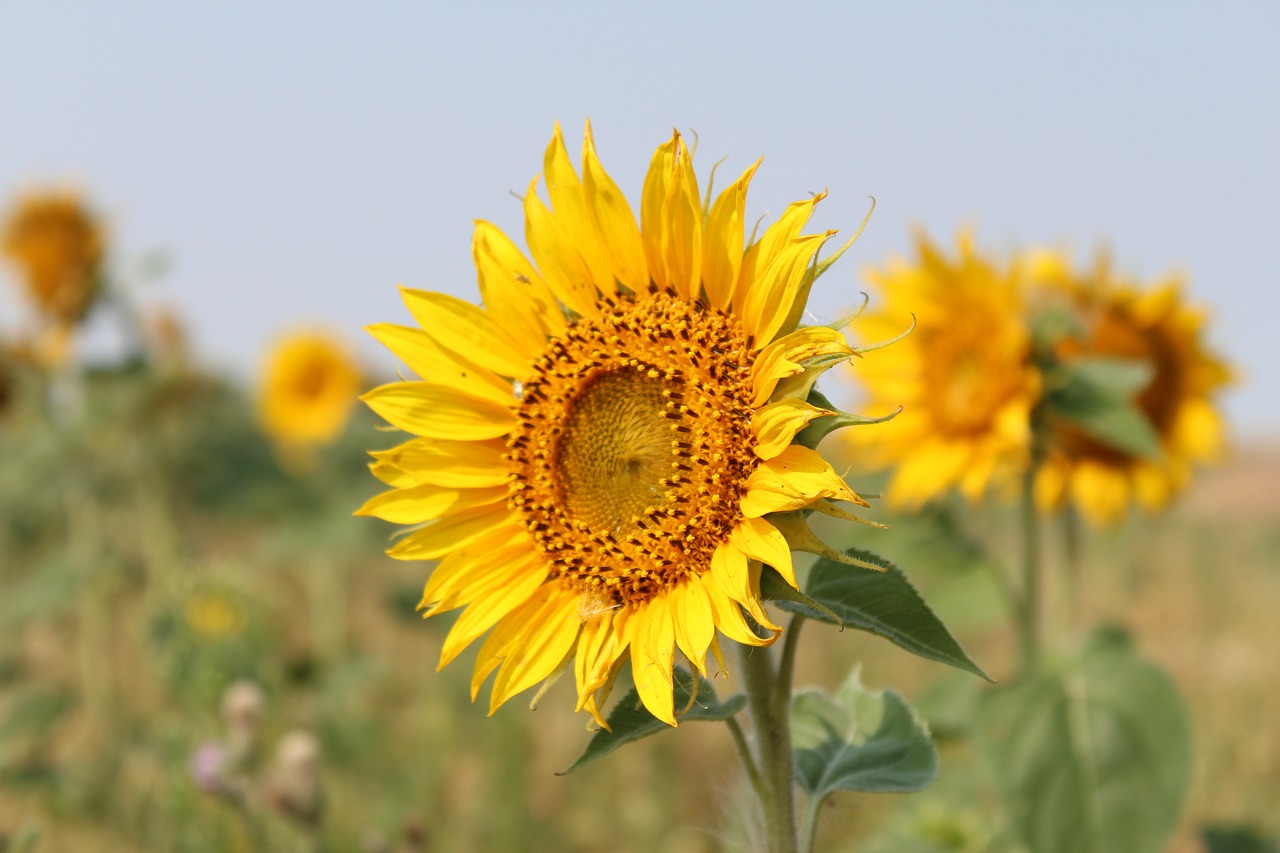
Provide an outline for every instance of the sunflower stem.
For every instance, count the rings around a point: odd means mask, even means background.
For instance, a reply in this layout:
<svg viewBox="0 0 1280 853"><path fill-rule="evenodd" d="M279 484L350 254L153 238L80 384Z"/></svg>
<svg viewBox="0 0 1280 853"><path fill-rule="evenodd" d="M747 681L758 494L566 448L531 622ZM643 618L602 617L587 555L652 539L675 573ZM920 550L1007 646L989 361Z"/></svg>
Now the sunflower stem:
<svg viewBox="0 0 1280 853"><path fill-rule="evenodd" d="M1079 620L1079 595L1081 579L1082 555L1082 535L1080 514L1072 504L1068 503L1063 512L1063 551L1066 569L1068 624L1070 629L1074 630Z"/></svg>
<svg viewBox="0 0 1280 853"><path fill-rule="evenodd" d="M737 752L752 787L762 803L767 796L764 789L764 783L749 746L744 733L736 718L731 716L725 719L725 724L729 729Z"/></svg>
<svg viewBox="0 0 1280 853"><path fill-rule="evenodd" d="M793 681L794 669L800 629L806 619L803 615L798 613L793 615L783 638L783 644L776 681L774 702L776 706L784 705L789 707Z"/></svg>
<svg viewBox="0 0 1280 853"><path fill-rule="evenodd" d="M739 650L749 711L757 744L762 781L762 803L768 853L799 853L796 830L793 765L789 724L790 685L781 688L768 649L740 645Z"/></svg>
<svg viewBox="0 0 1280 853"><path fill-rule="evenodd" d="M1023 578L1021 602L1019 613L1020 645L1021 658L1020 667L1022 673L1029 673L1038 663L1040 652L1040 617L1042 593L1040 555L1040 527L1034 499L1035 466L1030 466L1023 475L1022 496L1020 509L1022 533L1022 570Z"/></svg>

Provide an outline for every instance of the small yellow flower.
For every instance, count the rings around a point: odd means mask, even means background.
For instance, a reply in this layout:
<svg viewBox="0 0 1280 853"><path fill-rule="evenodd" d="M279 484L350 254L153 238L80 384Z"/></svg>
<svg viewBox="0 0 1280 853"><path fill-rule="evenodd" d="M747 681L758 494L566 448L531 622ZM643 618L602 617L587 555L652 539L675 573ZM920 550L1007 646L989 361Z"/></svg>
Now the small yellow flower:
<svg viewBox="0 0 1280 853"><path fill-rule="evenodd" d="M280 340L268 353L262 375L259 400L259 415L266 432L288 450L304 452L332 441L340 435L348 420L361 384L361 375L348 351L337 340L318 332L301 332Z"/></svg>
<svg viewBox="0 0 1280 853"><path fill-rule="evenodd" d="M916 507L957 487L970 501L980 498L993 481L1002 484L1030 463L1030 413L1040 394L1040 377L1032 365L1030 334L1024 319L1024 296L1016 266L1004 268L977 253L970 233L958 235L958 256L950 260L923 234L917 235L917 260L892 259L887 266L867 273L883 299L882 308L858 322L871 341L893 338L916 323L910 334L890 348L868 352L857 373L874 412L902 407L902 414L882 428L845 434L860 467L894 469L886 498L894 506Z"/></svg>
<svg viewBox="0 0 1280 853"><path fill-rule="evenodd" d="M1047 252L1033 262L1033 280L1048 294L1065 296L1083 331L1081 338L1065 340L1060 347L1060 357L1112 357L1138 361L1151 367L1151 379L1135 400L1158 434L1162 452L1158 458L1141 458L1103 445L1076 430L1062 426L1052 429L1036 485L1037 503L1043 510L1059 509L1069 499L1089 521L1099 526L1116 522L1134 501L1149 511L1158 510L1189 483L1195 465L1218 457L1224 445L1224 424L1214 398L1231 379L1227 365L1207 350L1203 339L1206 311L1185 301L1181 280L1171 275L1149 290L1119 276L1102 257L1086 273L1073 272L1067 259Z"/></svg>
<svg viewBox="0 0 1280 853"><path fill-rule="evenodd" d="M29 299L39 312L62 325L69 326L79 321L86 312L100 289L104 244L102 230L96 218L74 193L63 191L45 191L28 195L20 200L3 225L0 252L17 268Z"/></svg>
<svg viewBox="0 0 1280 853"><path fill-rule="evenodd" d="M588 124L580 173L572 166L558 125L543 162L549 208L538 196L536 179L524 195L525 233L532 262L493 224L478 222L473 245L484 309L442 294L405 289L402 297L421 328L382 324L369 330L423 379L380 386L363 398L376 413L417 438L375 456L372 472L393 489L369 501L360 512L396 523L420 525L388 553L405 560L439 560L421 601L427 615L464 607L443 646L441 667L487 632L471 683L473 696L496 670L490 710L572 664L579 704L604 726L600 708L627 659L640 697L654 716L674 726L673 668L678 651L704 674L708 650L720 659L717 631L742 644L767 645L781 632L765 612L759 586L763 562L795 586L791 549L779 515L806 507L827 511L829 499L863 503L815 450L792 443L800 429L828 412L804 402L814 378L829 362L854 355L842 334L828 327L798 328L820 248L832 233L800 234L822 194L793 204L757 241L747 246L743 228L746 191L758 161L704 210L689 152L679 133L657 148L644 183L639 220L597 158ZM756 636L747 613L768 636Z"/></svg>
<svg viewBox="0 0 1280 853"><path fill-rule="evenodd" d="M197 637L207 640L218 640L236 636L242 631L245 621L244 615L235 601L224 592L206 591L192 594L184 604L183 612L188 625Z"/></svg>

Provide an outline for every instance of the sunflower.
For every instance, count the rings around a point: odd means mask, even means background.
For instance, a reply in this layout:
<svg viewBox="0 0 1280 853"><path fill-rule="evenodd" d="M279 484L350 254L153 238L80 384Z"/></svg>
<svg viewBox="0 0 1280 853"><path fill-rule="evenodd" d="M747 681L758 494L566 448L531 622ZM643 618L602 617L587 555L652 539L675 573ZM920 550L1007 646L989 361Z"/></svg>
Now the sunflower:
<svg viewBox="0 0 1280 853"><path fill-rule="evenodd" d="M1023 292L1015 265L1004 269L976 252L972 235L962 232L958 238L958 257L949 260L923 233L916 236L917 260L892 259L884 268L869 270L868 277L884 296L884 308L859 321L871 341L896 336L915 323L914 329L898 345L868 355L857 374L872 408L903 410L891 424L865 435L849 435L849 446L858 456L858 466L894 469L886 496L892 505L915 507L954 488L976 501L994 481L1001 483L1030 463L1030 413L1039 396L1040 378L1033 365L1030 334L1023 318Z"/></svg>
<svg viewBox="0 0 1280 853"><path fill-rule="evenodd" d="M474 669L472 699L493 672L490 713L512 696L573 667L580 709L605 726L600 710L620 669L628 660L641 701L654 716L674 726L673 669L678 652L704 675L708 650L724 668L717 632L740 644L769 645L781 631L764 611L759 579L765 563L794 586L791 512L808 507L844 515L831 500L865 504L815 451L792 441L814 419L834 414L805 402L814 380L828 365L855 355L840 332L830 327L797 328L811 283L837 256L819 265L816 254L833 233L800 234L822 194L793 204L752 244L744 240L744 200L758 160L704 210L688 149L678 132L656 150L644 181L638 224L626 199L599 163L588 123L579 174L570 161L558 124L544 157L548 206L539 197L536 177L523 198L529 260L495 225L478 221L472 246L484 309L443 294L404 289L403 298L420 328L383 324L368 329L423 380L389 383L362 397L377 414L417 438L374 456L373 473L391 488L358 511L396 523L421 525L388 551L395 559L440 561L427 582L421 606L427 616L464 607L442 647L441 668L487 632Z"/></svg>
<svg viewBox="0 0 1280 853"><path fill-rule="evenodd" d="M259 399L259 416L265 430L285 451L302 461L310 451L335 439L346 424L361 383L361 375L347 350L335 339L321 332L305 331L280 339L268 353L263 370Z"/></svg>
<svg viewBox="0 0 1280 853"><path fill-rule="evenodd" d="M1034 261L1034 283L1048 294L1066 297L1079 326L1079 334L1063 341L1057 355L1068 360L1077 357L1110 357L1136 361L1150 367L1150 379L1134 400L1160 437L1160 456L1148 459L1109 447L1066 425L1053 426L1036 483L1037 503L1044 510L1056 510L1070 500L1090 522L1103 527L1122 518L1132 501L1152 512L1161 508L1188 483L1195 465L1218 457L1224 444L1224 424L1214 398L1231 377L1228 365L1207 350L1202 336L1207 313L1184 299L1181 280L1171 275L1149 290L1116 274L1102 255L1086 273L1075 273L1062 255L1046 253Z"/></svg>
<svg viewBox="0 0 1280 853"><path fill-rule="evenodd" d="M76 194L66 191L46 191L23 197L3 225L0 252L18 268L29 299L40 312L63 326L75 325L87 311L100 289L104 243L102 230L96 218Z"/></svg>

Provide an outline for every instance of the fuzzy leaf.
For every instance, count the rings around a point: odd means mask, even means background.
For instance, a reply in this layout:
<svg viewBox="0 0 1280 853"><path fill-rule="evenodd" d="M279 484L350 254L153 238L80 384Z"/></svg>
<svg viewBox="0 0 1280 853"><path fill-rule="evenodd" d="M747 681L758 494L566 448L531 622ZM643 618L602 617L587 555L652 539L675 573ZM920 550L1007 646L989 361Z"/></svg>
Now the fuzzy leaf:
<svg viewBox="0 0 1280 853"><path fill-rule="evenodd" d="M671 727L655 717L644 707L634 686L614 707L606 719L612 731L600 730L593 735L585 750L568 768L556 775L567 775L625 745L661 732L670 731ZM747 702L744 696L736 695L722 702L718 700L709 681L699 677L696 700L691 704L692 675L678 668L675 672L674 701L678 722L701 721L723 721L741 711ZM688 712L680 713L687 706Z"/></svg>
<svg viewBox="0 0 1280 853"><path fill-rule="evenodd" d="M890 690L870 691L862 686L856 670L833 698L818 690L801 691L792 700L792 731L797 782L816 803L837 790L876 792L916 792L928 786L938 774L938 757L927 727L898 694Z"/></svg>
<svg viewBox="0 0 1280 853"><path fill-rule="evenodd" d="M1163 671L1139 658L1122 634L1101 631L1079 658L1054 671L1043 671L987 693L980 703L977 729L982 753L988 758L1013 829L1032 853L1155 853L1163 848L1178 819L1178 812L1191 777L1190 721L1176 690Z"/></svg>
<svg viewBox="0 0 1280 853"><path fill-rule="evenodd" d="M844 552L860 560L885 567L886 571L856 568L823 558L816 561L810 571L804 592L809 597L837 616L844 624L878 634L911 653L950 665L990 680L983 670L972 660L920 596L901 570L874 554L851 547ZM824 613L794 601L780 600L775 603L779 608L832 624L841 624Z"/></svg>

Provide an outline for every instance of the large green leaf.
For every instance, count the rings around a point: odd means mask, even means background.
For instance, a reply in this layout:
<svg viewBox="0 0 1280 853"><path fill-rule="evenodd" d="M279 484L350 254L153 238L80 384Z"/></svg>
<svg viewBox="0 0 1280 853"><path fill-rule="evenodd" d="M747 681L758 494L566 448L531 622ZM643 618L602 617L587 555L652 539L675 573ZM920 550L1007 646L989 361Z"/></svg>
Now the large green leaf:
<svg viewBox="0 0 1280 853"><path fill-rule="evenodd" d="M1151 367L1141 362L1109 358L1094 358L1075 361L1055 366L1045 404L1050 417L1068 423L1115 450L1146 457L1156 457L1160 451L1159 436L1148 418L1135 404L1136 395L1151 381Z"/></svg>
<svg viewBox="0 0 1280 853"><path fill-rule="evenodd" d="M625 745L661 732L669 731L671 727L650 714L641 701L634 686L614 707L606 719L611 731L601 730L594 734L583 753L565 770L557 775L567 775ZM693 721L723 721L741 711L747 702L744 696L736 695L722 702L718 701L710 682L698 676L696 695L692 694L693 676L678 668L675 672L674 701L678 723Z"/></svg>
<svg viewBox="0 0 1280 853"><path fill-rule="evenodd" d="M791 721L796 779L810 797L809 808L816 808L822 799L836 791L905 792L920 791L932 782L938 773L938 758L927 727L898 694L890 690L869 692L861 683L856 670L833 698L818 690L800 691L792 700Z"/></svg>
<svg viewBox="0 0 1280 853"><path fill-rule="evenodd" d="M899 569L881 558L863 550L851 548L844 552L861 561L885 567L884 571L858 568L822 558L812 565L804 591L807 596L826 608L829 613L805 606L801 601L775 600L776 607L831 624L847 625L878 634L906 650L923 657L950 665L991 680L971 659ZM840 621L831 619L832 612Z"/></svg>
<svg viewBox="0 0 1280 853"><path fill-rule="evenodd" d="M1161 670L1139 659L1125 637L1113 631L1098 634L1078 658L1056 671L1044 671L988 693L980 704L978 731L982 752L989 761L1013 829L1034 853L1156 853L1176 824L1191 772L1189 720L1177 691Z"/></svg>

